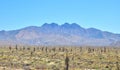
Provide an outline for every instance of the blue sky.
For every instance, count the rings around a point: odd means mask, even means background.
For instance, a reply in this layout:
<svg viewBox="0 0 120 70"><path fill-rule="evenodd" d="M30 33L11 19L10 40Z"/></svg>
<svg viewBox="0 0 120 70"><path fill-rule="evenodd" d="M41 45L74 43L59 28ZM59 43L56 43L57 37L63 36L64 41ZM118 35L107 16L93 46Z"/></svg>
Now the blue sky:
<svg viewBox="0 0 120 70"><path fill-rule="evenodd" d="M89 28L92 27L103 30L104 31L108 31L116 33L120 33L120 0L0 0L0 30L10 30L19 29L28 26L40 26L45 23L50 23L54 22L60 24L62 24L66 22L73 23L77 23L81 26L85 28Z"/></svg>

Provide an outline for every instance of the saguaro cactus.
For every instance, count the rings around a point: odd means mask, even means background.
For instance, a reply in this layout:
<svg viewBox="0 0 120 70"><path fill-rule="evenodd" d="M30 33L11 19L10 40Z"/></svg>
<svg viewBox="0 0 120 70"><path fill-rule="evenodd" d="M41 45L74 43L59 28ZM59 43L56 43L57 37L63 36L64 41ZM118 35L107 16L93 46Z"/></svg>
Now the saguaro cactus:
<svg viewBox="0 0 120 70"><path fill-rule="evenodd" d="M47 48L46 46L45 51L47 54Z"/></svg>
<svg viewBox="0 0 120 70"><path fill-rule="evenodd" d="M15 47L16 50L18 50L17 44Z"/></svg>
<svg viewBox="0 0 120 70"><path fill-rule="evenodd" d="M9 48L10 51L12 49L10 45Z"/></svg>
<svg viewBox="0 0 120 70"><path fill-rule="evenodd" d="M33 50L35 53L36 49L35 46Z"/></svg>
<svg viewBox="0 0 120 70"><path fill-rule="evenodd" d="M67 70L69 69L69 58L67 54L66 53L65 63L65 67L66 65L65 70Z"/></svg>

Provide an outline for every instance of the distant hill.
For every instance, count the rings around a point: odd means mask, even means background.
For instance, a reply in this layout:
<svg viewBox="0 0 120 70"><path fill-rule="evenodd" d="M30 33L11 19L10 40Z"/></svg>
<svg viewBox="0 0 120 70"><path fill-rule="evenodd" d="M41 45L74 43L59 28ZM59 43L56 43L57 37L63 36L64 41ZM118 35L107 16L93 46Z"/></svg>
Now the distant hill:
<svg viewBox="0 0 120 70"><path fill-rule="evenodd" d="M72 45L72 46L74 45L79 46L77 45L84 46L115 46L117 44L118 47L120 44L119 45L120 39L120 34L115 34L110 32L104 31L99 30L94 28L90 28L86 29L82 27L75 23L72 24L66 23L62 25L59 25L55 23L48 24L46 23L44 24L40 27L35 26L31 26L17 30L7 31L0 31L0 44L20 44L37 45L55 45L53 46L58 45Z"/></svg>

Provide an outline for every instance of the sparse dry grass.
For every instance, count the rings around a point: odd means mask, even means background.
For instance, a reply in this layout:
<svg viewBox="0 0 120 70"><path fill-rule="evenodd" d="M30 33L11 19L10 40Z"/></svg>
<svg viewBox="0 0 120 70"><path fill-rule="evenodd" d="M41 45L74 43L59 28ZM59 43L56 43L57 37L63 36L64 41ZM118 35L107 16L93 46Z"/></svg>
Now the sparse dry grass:
<svg viewBox="0 0 120 70"><path fill-rule="evenodd" d="M65 66L65 63L66 53L69 58L69 70L118 70L120 66L120 48L108 48L100 47L102 48L86 47L19 47L19 45L16 49L16 47L1 47L0 50L0 70L25 70L29 69L34 70L64 70Z"/></svg>

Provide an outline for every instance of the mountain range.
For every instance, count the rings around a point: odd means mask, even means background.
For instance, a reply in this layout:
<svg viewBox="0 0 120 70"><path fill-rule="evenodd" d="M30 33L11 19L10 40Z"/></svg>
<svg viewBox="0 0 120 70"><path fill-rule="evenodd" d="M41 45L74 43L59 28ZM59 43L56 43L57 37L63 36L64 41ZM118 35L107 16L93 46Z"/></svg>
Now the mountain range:
<svg viewBox="0 0 120 70"><path fill-rule="evenodd" d="M6 31L4 30L0 31L0 42L1 46L3 44L9 44L7 45L16 44L33 45L50 45L54 46L57 45L61 45L78 46L120 46L120 34L117 34L105 31L102 31L98 29L92 28L84 28L79 25L75 23L69 24L70 23L65 23L61 25L59 25L55 23L51 23L51 24L46 23L39 27L37 26L31 26L16 30Z"/></svg>

